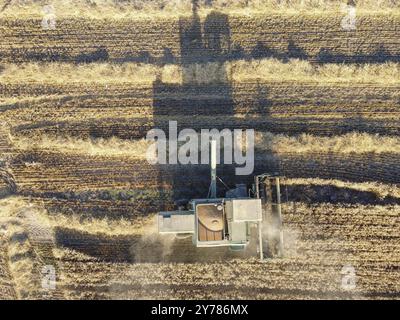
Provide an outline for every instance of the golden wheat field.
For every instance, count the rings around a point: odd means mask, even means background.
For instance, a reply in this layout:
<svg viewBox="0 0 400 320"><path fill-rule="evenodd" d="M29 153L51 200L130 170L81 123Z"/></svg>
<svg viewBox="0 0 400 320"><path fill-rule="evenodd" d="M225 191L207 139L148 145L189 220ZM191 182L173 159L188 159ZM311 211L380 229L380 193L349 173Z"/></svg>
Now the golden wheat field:
<svg viewBox="0 0 400 320"><path fill-rule="evenodd" d="M349 30L343 27L347 1L334 0L116 0L20 1L0 0L0 299L400 299L400 2L396 0L357 0L355 27ZM170 121L176 121L179 129L255 129L255 173L276 172L282 176L284 255L261 262L250 248L243 253L221 248L197 248L187 239L157 234L156 218L157 212L175 209L175 200L205 198L209 185L209 167L205 165L150 164L146 156L149 145L145 135L152 127L167 130ZM236 176L231 165L220 164L217 175L229 186L252 182L252 176ZM350 291L342 286L345 266L355 268L356 285ZM43 288L43 269L52 265L56 276L55 288Z"/></svg>

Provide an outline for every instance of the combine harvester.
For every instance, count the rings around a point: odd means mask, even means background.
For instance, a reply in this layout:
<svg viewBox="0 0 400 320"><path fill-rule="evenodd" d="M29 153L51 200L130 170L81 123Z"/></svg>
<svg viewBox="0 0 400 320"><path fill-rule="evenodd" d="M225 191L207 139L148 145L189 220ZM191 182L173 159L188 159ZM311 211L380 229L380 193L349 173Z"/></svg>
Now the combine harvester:
<svg viewBox="0 0 400 320"><path fill-rule="evenodd" d="M250 188L245 185L238 185L235 189L227 191L225 198L217 198L216 176L216 141L211 141L211 172L210 197L203 199L194 199L189 202L185 210L165 212L160 212L158 216L158 229L160 234L174 234L178 236L192 236L193 244L197 247L229 247L233 250L244 250L253 240L258 242L257 250L262 261L265 256L283 256L283 241L280 188L280 176L267 174L254 176L254 182Z"/></svg>

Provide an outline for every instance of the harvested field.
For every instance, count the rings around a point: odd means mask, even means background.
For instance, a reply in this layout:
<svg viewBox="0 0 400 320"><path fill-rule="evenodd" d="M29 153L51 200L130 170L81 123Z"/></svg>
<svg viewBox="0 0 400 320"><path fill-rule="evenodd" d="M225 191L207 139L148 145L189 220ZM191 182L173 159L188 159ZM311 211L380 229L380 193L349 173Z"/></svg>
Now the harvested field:
<svg viewBox="0 0 400 320"><path fill-rule="evenodd" d="M339 10L334 11L312 13L305 12L299 17L297 12L257 13L251 15L213 11L191 16L190 11L184 16L167 16L156 19L150 16L139 16L135 18L113 19L109 17L106 22L101 19L85 19L79 16L63 18L57 21L57 30L42 30L41 25L41 15L27 19L0 17L0 29L4 35L0 42L0 54L3 62L54 61L89 62L110 60L120 62L128 61L151 62L166 62L175 60L186 63L196 63L200 59L215 60L215 52L198 48L192 52L188 51L191 37L196 37L204 24L205 36L211 38L216 29L225 37L229 37L229 47L222 47L222 54L216 58L225 60L245 58L274 57L282 59L289 58L310 59L317 62L366 62L399 61L399 40L397 36L400 16L398 8L388 11L359 13L357 31L348 31L341 29L341 21L344 15Z"/></svg>
<svg viewBox="0 0 400 320"><path fill-rule="evenodd" d="M168 1L161 9L159 0L148 1L146 5L131 1L110 3L96 0L91 10L82 0L64 4L55 0L56 29L42 28L42 3L34 2L0 4L0 299L400 299L400 39L400 11L398 1L381 1L379 5L368 0L358 1L356 30L348 31L340 27L343 16L339 1L292 1L286 4L272 0L248 1L214 2L211 6L197 1L183 1L178 5ZM218 166L218 175L227 186L218 183L219 196L223 197L226 189L241 183L251 183L254 175L268 172L283 175L282 188L284 232L284 257L259 262L254 242L241 252L220 248L195 248L190 239L158 235L154 219L158 211L176 209L176 200L205 198L209 189L209 166L204 164L150 164L146 157L149 143L145 138L149 130L159 127L168 133L169 121L176 121L179 129L254 129L256 133L254 171L250 176L235 176L235 167L226 163ZM348 265L355 270L356 287L348 291L343 285ZM55 279L43 283L51 272Z"/></svg>

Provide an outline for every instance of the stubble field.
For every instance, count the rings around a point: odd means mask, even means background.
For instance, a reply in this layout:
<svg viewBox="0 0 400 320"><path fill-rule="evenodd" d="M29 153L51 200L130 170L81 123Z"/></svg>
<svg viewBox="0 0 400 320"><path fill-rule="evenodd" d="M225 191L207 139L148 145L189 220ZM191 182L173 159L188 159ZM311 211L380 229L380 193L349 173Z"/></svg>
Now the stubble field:
<svg viewBox="0 0 400 320"><path fill-rule="evenodd" d="M360 7L355 31L342 30L340 22L344 14L337 10L278 10L266 11L242 8L201 7L194 14L190 10L173 12L143 11L136 15L128 13L94 17L83 8L79 14L60 9L55 3L57 23L54 30L42 29L40 12L10 5L0 15L0 297L12 299L74 299L211 298L243 299L399 299L400 295L400 64L400 15L398 5L372 10ZM255 173L277 172L286 177L283 181L285 254L283 258L258 261L251 249L241 253L226 250L194 249L190 240L157 236L154 220L156 212L174 208L174 200L206 197L209 184L209 167L204 165L150 165L146 159L146 133L153 127L168 129L168 121L177 121L179 128L256 129ZM218 174L228 186L251 181L251 177L235 176L232 166L220 165ZM53 265L58 279L55 290L43 290L41 270L46 265ZM342 287L347 265L356 271L356 288L350 291Z"/></svg>

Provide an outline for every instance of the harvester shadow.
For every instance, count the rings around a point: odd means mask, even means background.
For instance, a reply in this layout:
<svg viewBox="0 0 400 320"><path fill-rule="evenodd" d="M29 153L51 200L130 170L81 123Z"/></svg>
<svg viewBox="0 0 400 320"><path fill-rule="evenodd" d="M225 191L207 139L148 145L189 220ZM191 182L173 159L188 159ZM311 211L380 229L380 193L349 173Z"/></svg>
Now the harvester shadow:
<svg viewBox="0 0 400 320"><path fill-rule="evenodd" d="M154 128L165 130L167 139L169 139L168 128L170 121L177 121L178 131L187 128L196 130L203 129L213 129L216 125L209 119L220 117L234 116L234 104L233 99L231 77L224 63L231 52L231 38L228 15L212 10L202 22L198 13L198 0L192 0L192 17L179 19L179 34L181 54L180 59L180 66L182 73L182 82L178 84L164 83L160 74L153 84L153 118ZM208 186L192 189L187 182L197 182L203 186L203 181L208 179L209 174L205 173L203 166L191 166L175 165L166 167L173 175L165 175L161 169L158 184L162 186L168 186L172 193L171 197L175 200L193 197L206 197ZM191 167L188 171L186 167ZM201 120L202 116L205 120Z"/></svg>
<svg viewBox="0 0 400 320"><path fill-rule="evenodd" d="M73 229L59 227L55 229L55 240L58 247L69 249L93 258L99 261L133 263L150 263L173 262L189 263L198 262L214 262L234 258L248 256L252 253L248 251L237 252L229 250L229 248L197 248L193 246L191 236L184 238L178 238L170 236L160 236L155 234L140 236L142 235L126 235L114 236L98 233L94 234Z"/></svg>
<svg viewBox="0 0 400 320"><path fill-rule="evenodd" d="M385 48L383 44L379 44L372 53L366 54L368 53L357 52L353 54L346 54L336 53L329 49L325 48L321 48L318 53L315 57L310 57L309 60L320 64L331 63L345 63L349 64L360 63L368 63L372 64L379 63L392 62L396 63L400 62L400 55L391 53Z"/></svg>
<svg viewBox="0 0 400 320"><path fill-rule="evenodd" d="M79 64L80 63L88 63L101 62L108 61L109 59L109 54L107 49L103 47L102 47L91 53L82 53L78 55L75 59L75 62Z"/></svg>
<svg viewBox="0 0 400 320"><path fill-rule="evenodd" d="M352 116L346 117L338 123L338 127L344 132L351 132L355 131L362 132L367 132L373 134L383 134L388 135L388 128L380 128L374 124L373 119L372 121L365 117L362 112L358 112Z"/></svg>

